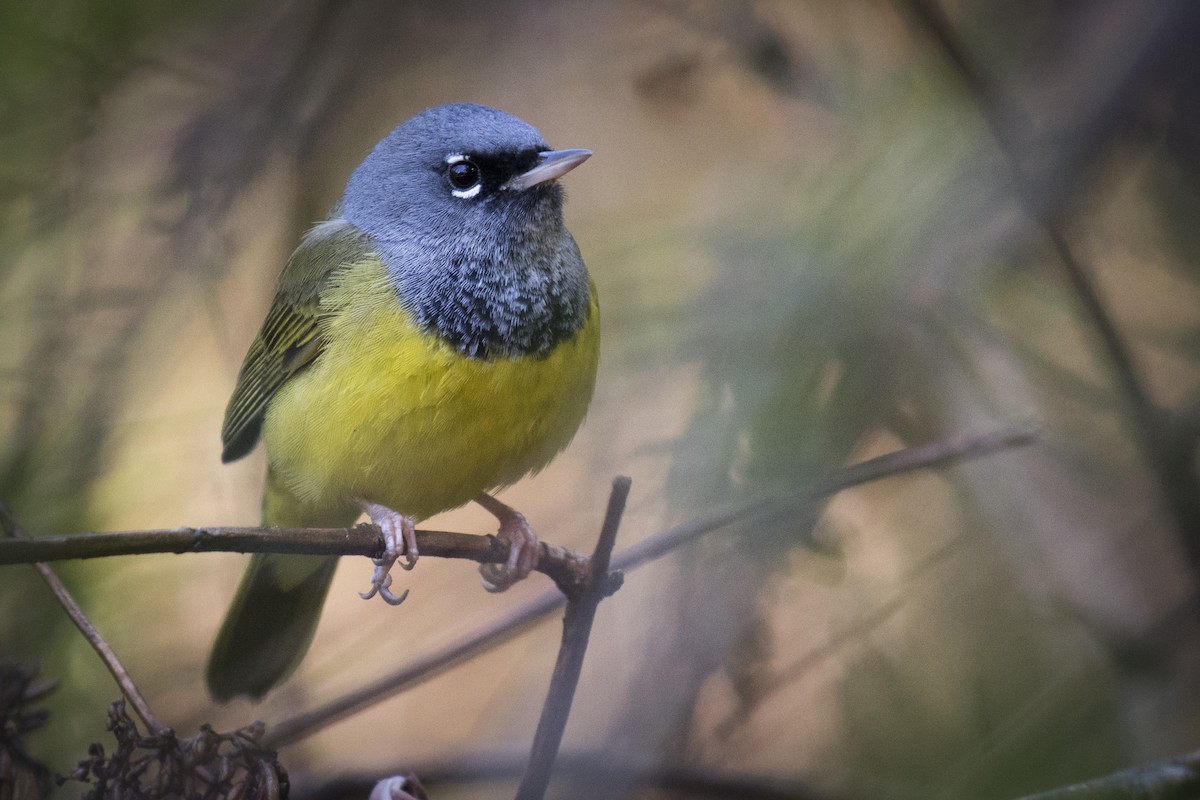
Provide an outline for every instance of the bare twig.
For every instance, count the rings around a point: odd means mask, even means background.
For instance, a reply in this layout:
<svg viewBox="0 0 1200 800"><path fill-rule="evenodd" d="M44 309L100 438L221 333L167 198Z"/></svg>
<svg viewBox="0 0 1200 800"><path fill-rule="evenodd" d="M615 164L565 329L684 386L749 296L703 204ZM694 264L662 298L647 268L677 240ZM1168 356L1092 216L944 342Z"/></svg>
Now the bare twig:
<svg viewBox="0 0 1200 800"><path fill-rule="evenodd" d="M35 567L76 626L97 653L140 718L150 731L157 735L169 734L172 730L160 722L154 715L129 674L112 649L96 629L69 591L47 563L35 563ZM6 505L0 501L0 527L9 539L20 540L28 538Z"/></svg>
<svg viewBox="0 0 1200 800"><path fill-rule="evenodd" d="M373 524L362 524L346 529L234 527L188 528L61 535L0 542L0 564L22 563L154 553L229 552L270 552L295 554L379 556L385 547L380 529ZM465 559L483 563L505 563L509 547L494 537L453 532L420 530L416 532L419 551L424 556ZM565 593L573 590L587 577L587 559L567 549L542 543L537 570L551 577Z"/></svg>
<svg viewBox="0 0 1200 800"><path fill-rule="evenodd" d="M550 685L535 734L529 761L516 795L517 800L542 800L548 786L553 765L558 753L582 667L596 611L601 600L615 588L609 572L609 566L617 532L631 486L631 478L621 476L614 479L605 518L591 562L591 568L587 580L577 593L569 597L563 623L562 639Z"/></svg>
<svg viewBox="0 0 1200 800"><path fill-rule="evenodd" d="M903 450L870 459L840 471L817 486L788 499L759 502L733 509L719 510L650 537L614 556L611 567L624 571L641 566L708 533L738 521L788 513L847 488L914 471L945 466L1035 442L1035 432L1028 427L1015 426L980 435L966 435ZM506 616L399 669L370 684L274 726L263 741L275 748L297 741L400 692L420 684L477 655L505 643L566 604L564 593L549 589L525 602Z"/></svg>

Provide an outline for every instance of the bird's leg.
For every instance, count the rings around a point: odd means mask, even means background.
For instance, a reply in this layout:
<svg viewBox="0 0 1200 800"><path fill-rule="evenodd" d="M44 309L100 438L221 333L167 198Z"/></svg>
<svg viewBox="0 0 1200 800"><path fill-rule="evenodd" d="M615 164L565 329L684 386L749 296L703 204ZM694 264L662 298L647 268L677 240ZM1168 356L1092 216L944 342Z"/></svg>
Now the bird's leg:
<svg viewBox="0 0 1200 800"><path fill-rule="evenodd" d="M490 592L502 592L518 581L524 579L539 562L539 541L522 514L487 493L481 493L474 500L496 517L501 523L496 537L509 545L509 556L505 564L484 564L480 567L484 588Z"/></svg>
<svg viewBox="0 0 1200 800"><path fill-rule="evenodd" d="M359 594L364 599L369 599L377 594L390 605L400 605L408 595L407 590L398 596L390 592L392 581L390 570L402 555L406 561L399 566L410 571L415 565L419 556L415 535L415 525L413 520L385 506L361 499L359 505L369 516L372 522L382 530L385 542L385 549L381 557L373 560L375 567L368 592Z"/></svg>

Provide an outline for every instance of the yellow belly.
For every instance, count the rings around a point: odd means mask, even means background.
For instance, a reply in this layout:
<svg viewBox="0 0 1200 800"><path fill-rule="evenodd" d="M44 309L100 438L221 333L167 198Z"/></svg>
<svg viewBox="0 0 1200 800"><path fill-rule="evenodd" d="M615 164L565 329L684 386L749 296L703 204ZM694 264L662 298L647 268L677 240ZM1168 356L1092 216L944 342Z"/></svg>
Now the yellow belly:
<svg viewBox="0 0 1200 800"><path fill-rule="evenodd" d="M374 259L355 265L321 295L323 350L315 361L281 387L265 413L263 435L273 480L283 484L303 505L314 510L342 508L362 497L418 519L463 504L481 492L507 485L544 466L569 442L584 417L592 393L598 358L599 314L593 285L588 322L580 332L544 357L477 359L464 358L436 337L421 331L400 304L381 263Z"/></svg>

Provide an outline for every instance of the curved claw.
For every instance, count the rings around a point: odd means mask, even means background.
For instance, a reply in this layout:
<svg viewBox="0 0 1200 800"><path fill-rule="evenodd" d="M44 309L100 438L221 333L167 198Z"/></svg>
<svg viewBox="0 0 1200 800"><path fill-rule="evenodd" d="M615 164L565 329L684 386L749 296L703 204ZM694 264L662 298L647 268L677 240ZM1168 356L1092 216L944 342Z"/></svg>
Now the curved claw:
<svg viewBox="0 0 1200 800"><path fill-rule="evenodd" d="M397 606L404 602L409 593L409 590L405 590L398 596L390 591L390 587L392 583L392 578L389 573L379 586L373 586L371 590L365 595L359 594L368 600L371 595L378 594L382 600L389 605Z"/></svg>
<svg viewBox="0 0 1200 800"><path fill-rule="evenodd" d="M397 606L403 603L408 597L410 590L406 589L398 596L392 593L386 588L381 588L378 595L389 605L393 606Z"/></svg>
<svg viewBox="0 0 1200 800"><path fill-rule="evenodd" d="M375 566L369 591L359 594L364 599L369 599L378 594L388 605L398 605L406 599L408 590L399 595L390 592L392 577L390 571L403 555L404 561L399 564L404 570L411 570L416 564L419 556L415 536L415 527L412 519L384 506L366 501L360 501L361 505L367 512L373 523L380 527L385 541L385 550L380 557L372 559Z"/></svg>
<svg viewBox="0 0 1200 800"><path fill-rule="evenodd" d="M490 593L500 593L506 590L515 582L510 573L506 572L505 565L489 563L480 566L480 571L483 588Z"/></svg>
<svg viewBox="0 0 1200 800"><path fill-rule="evenodd" d="M365 600L369 600L377 594L389 605L400 605L405 599L410 591L406 590L398 596L389 591L393 581L393 579L383 564L379 564L371 583L371 588L366 592L359 592L360 597Z"/></svg>

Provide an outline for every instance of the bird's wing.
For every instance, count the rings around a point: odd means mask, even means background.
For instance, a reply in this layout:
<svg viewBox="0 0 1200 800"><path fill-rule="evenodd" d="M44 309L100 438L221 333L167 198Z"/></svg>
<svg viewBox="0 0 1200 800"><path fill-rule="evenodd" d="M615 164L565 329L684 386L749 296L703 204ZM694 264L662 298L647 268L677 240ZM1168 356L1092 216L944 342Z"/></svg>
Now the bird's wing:
<svg viewBox="0 0 1200 800"><path fill-rule="evenodd" d="M241 368L235 389L226 409L222 433L222 460L229 463L252 451L259 437L266 408L273 395L290 377L319 357L324 345L318 322L321 291L335 274L365 257L372 250L369 236L341 219L322 223L309 232L289 260L280 277L277 291L260 332L251 345Z"/></svg>

